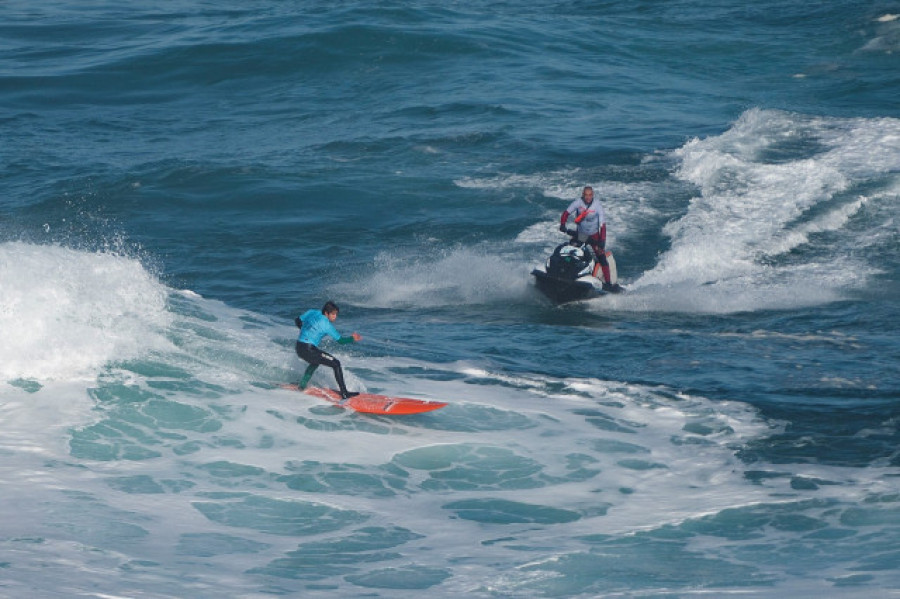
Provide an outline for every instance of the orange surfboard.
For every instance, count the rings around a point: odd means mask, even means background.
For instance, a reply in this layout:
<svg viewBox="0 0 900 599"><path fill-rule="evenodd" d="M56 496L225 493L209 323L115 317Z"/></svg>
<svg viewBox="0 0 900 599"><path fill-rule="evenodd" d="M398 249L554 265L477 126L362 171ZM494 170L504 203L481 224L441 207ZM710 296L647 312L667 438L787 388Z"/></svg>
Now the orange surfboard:
<svg viewBox="0 0 900 599"><path fill-rule="evenodd" d="M303 392L308 395L324 399L340 407L349 408L362 413L386 415L402 415L423 413L441 408L449 404L445 402L438 402L365 393L354 396L342 402L340 395L336 390L312 387L301 390L296 384L282 384L281 388Z"/></svg>

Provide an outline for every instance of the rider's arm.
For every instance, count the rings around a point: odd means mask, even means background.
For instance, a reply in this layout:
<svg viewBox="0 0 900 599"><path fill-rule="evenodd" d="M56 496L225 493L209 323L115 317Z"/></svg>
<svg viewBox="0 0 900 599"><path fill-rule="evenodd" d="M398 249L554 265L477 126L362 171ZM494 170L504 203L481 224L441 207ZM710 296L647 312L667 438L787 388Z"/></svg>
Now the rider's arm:
<svg viewBox="0 0 900 599"><path fill-rule="evenodd" d="M560 225L559 227L560 231L565 232L566 230L566 224L569 217L569 214L568 210L564 210L560 218Z"/></svg>

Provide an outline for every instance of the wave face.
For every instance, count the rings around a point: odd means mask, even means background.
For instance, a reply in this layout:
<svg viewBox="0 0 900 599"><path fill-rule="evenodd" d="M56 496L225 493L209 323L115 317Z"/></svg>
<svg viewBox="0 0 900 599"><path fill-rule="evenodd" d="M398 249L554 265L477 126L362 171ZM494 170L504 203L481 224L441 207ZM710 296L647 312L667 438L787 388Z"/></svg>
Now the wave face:
<svg viewBox="0 0 900 599"><path fill-rule="evenodd" d="M529 4L418 2L407 6L226 1L213 4L79 2L0 6L0 125L0 479L0 597L422 597L615 597L628 596L873 597L900 593L897 563L900 393L899 292L900 116L897 111L898 12L863 2L533 2ZM537 294L529 274L560 241L558 215L587 183L603 203L624 294L557 307ZM338 330L363 334L361 344L323 346L341 359L352 389L446 401L443 410L399 419L355 414L278 386L299 379L305 367L294 354L294 317L333 298L341 307ZM331 387L331 372L319 370L312 383Z"/></svg>

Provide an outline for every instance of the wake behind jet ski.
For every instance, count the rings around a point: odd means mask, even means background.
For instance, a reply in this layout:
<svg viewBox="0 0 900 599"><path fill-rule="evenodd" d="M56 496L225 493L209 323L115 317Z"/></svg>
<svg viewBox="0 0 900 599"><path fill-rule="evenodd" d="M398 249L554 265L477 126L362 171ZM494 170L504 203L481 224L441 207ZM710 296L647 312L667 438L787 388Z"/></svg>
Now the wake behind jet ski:
<svg viewBox="0 0 900 599"><path fill-rule="evenodd" d="M599 297L608 293L618 293L625 290L617 283L616 263L611 252L605 250L605 256L609 265L610 275L610 283L605 283L597 276L600 266L590 245L575 238L556 247L553 252L546 261L544 269L534 269L531 274L535 277L536 288L555 303L563 303Z"/></svg>

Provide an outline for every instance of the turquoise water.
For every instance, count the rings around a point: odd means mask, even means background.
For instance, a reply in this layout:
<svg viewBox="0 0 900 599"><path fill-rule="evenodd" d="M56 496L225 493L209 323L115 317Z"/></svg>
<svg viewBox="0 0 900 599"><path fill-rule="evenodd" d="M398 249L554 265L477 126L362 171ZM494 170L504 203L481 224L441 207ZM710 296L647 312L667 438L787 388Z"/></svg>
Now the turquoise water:
<svg viewBox="0 0 900 599"><path fill-rule="evenodd" d="M103 2L7 4L0 8L0 332L0 519L0 597L218 597L325 596L622 597L882 597L900 593L900 530L898 236L900 184L900 5L893 3L722 2L346 3L146 3L139 8ZM443 410L399 419L353 414L277 386L298 379L303 369L293 352L294 316L329 299L342 305L338 329L363 334L362 344L335 347L352 388L450 402ZM605 208L624 294L555 308L536 293L528 274L560 240L557 216L585 184L593 185ZM331 385L329 372L318 372L314 383Z"/></svg>

